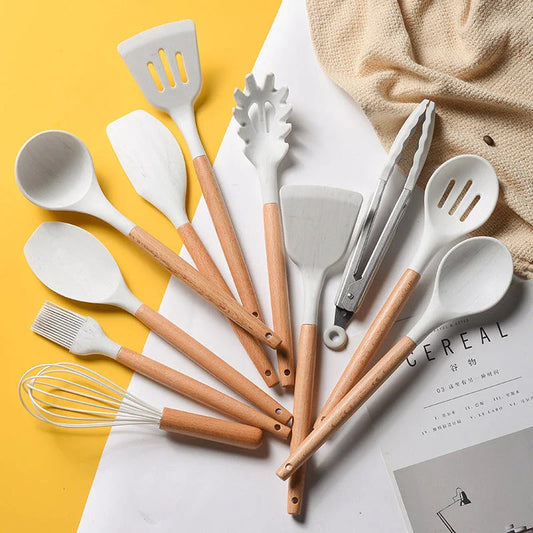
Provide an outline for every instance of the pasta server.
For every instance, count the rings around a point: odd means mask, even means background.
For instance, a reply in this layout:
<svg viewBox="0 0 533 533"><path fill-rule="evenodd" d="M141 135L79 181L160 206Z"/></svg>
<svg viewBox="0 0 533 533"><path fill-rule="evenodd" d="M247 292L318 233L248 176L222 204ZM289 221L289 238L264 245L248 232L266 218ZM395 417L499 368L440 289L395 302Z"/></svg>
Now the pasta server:
<svg viewBox="0 0 533 533"><path fill-rule="evenodd" d="M411 198L412 192L417 182L426 159L433 135L435 104L425 98L412 112L401 128L391 147L387 161L379 179L357 242L348 261L336 296L334 325L325 331L323 339L326 346L334 350L344 349L348 340L345 329L353 316L359 308L393 239ZM387 183L406 146L421 124L422 126L418 146L413 159L413 163L399 197L394 206L371 254L369 256L370 237ZM363 257L369 257L367 262L363 262Z"/></svg>
<svg viewBox="0 0 533 533"><path fill-rule="evenodd" d="M257 170L263 203L263 213L265 240L271 304L274 329L282 338L282 344L277 348L278 364L281 385L286 386L294 385L294 363L286 266L282 226L279 205L277 174L278 165L286 155L289 146L285 139L291 130L291 126L287 119L292 107L287 103L288 87L276 89L274 85L274 73L266 74L263 86L258 85L253 74L248 74L245 79L245 92L235 89L234 96L237 106L233 111L234 116L239 125L238 135L245 141L244 153Z"/></svg>

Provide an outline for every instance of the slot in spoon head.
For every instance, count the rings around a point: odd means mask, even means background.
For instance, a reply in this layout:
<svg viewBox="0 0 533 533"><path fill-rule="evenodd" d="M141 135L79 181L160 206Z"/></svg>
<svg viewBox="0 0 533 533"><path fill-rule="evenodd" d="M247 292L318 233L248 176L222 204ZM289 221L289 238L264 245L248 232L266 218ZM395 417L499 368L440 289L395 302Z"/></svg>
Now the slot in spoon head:
<svg viewBox="0 0 533 533"><path fill-rule="evenodd" d="M104 245L93 235L77 226L60 222L45 222L39 226L28 240L24 248L25 256L30 267L41 282L56 293L71 299L88 303L116 305L134 313L141 303L131 293L126 285L116 261Z"/></svg>
<svg viewBox="0 0 533 533"><path fill-rule="evenodd" d="M496 205L499 192L498 180L495 171L489 162L478 156L470 154L466 154L452 158L441 165L433 174L427 184L424 197L425 223L431 226L432 232L440 239L451 241L472 232L486 222L492 213Z"/></svg>
<svg viewBox="0 0 533 533"><path fill-rule="evenodd" d="M92 158L86 146L76 137L68 132L57 130L47 130L39 133L29 139L22 147L17 156L15 164L15 173L18 186L25 197L33 203L43 208L51 210L67 210L86 196L96 178Z"/></svg>

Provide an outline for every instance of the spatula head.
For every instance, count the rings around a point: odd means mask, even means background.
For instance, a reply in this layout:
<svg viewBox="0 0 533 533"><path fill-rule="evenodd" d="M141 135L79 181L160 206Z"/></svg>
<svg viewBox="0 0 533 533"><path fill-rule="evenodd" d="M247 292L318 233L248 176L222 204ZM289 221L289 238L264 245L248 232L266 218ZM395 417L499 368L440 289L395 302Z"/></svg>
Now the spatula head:
<svg viewBox="0 0 533 533"><path fill-rule="evenodd" d="M107 135L124 170L137 193L163 213L178 227L188 222L185 206L185 202L187 183L185 162L179 144L168 128L156 118L143 110L136 110L109 124L107 128Z"/></svg>
<svg viewBox="0 0 533 533"><path fill-rule="evenodd" d="M116 293L118 289L125 285L120 269L110 253L101 242L88 232L77 226L60 222L45 222L38 227L26 243L24 251L29 266L42 283L55 292L68 298L89 303L115 303L110 301Z"/></svg>
<svg viewBox="0 0 533 533"><path fill-rule="evenodd" d="M154 106L169 113L181 106L192 106L199 92L202 82L195 26L193 20L184 20L166 24L147 30L136 35L119 44L118 51L148 101ZM182 69L179 68L182 60Z"/></svg>
<svg viewBox="0 0 533 533"><path fill-rule="evenodd" d="M289 185L281 188L280 193L280 200L284 229L285 241L287 252L292 261L298 265L300 269L324 272L342 259L348 246L361 205L362 197L359 193L342 189L322 186Z"/></svg>

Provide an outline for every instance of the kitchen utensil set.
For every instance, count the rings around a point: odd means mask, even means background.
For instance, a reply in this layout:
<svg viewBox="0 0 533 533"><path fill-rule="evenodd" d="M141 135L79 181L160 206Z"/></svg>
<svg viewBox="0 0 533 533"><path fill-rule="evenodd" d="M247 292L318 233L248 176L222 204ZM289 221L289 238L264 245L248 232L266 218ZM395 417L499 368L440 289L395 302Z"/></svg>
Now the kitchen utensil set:
<svg viewBox="0 0 533 533"><path fill-rule="evenodd" d="M138 299L127 287L118 266L113 257L101 242L88 232L77 226L59 222L45 222L38 227L25 245L24 252L29 265L35 274L48 288L68 298L84 302L112 305L124 309L196 363L242 396L280 422L287 423L292 415L280 404L215 354L164 317Z"/></svg>
<svg viewBox="0 0 533 533"><path fill-rule="evenodd" d="M291 514L301 513L306 460L392 375L418 343L443 322L482 312L499 302L512 279L512 260L506 247L494 238L474 237L453 246L438 266L432 299L413 329L364 374L435 253L481 226L490 216L498 199L498 180L489 162L475 155L459 155L441 165L430 178L424 196L424 231L417 253L371 325L321 411L311 432L317 341L317 313L326 272L346 257L363 198L356 192L321 186L283 186L278 195L277 170L288 149L286 138L290 131L287 87L275 89L273 73L266 76L261 86L251 74L247 76L244 91L236 90L234 116L239 125L238 134L245 142L244 153L257 170L263 203L264 235L274 330L263 323L257 298L228 211L196 128L194 104L202 82L194 22L189 20L166 24L141 33L121 43L117 49L149 103L171 115L184 137L240 301L234 295L190 222L185 209L187 179L184 159L179 144L165 125L145 111L135 111L110 123L106 131L117 156L134 189L172 221L198 269L123 215L107 199L100 188L89 151L78 137L64 131L44 131L30 138L21 149L14 164L17 183L25 198L45 209L86 213L100 218L125 235L225 315L266 385L294 386L294 416L289 458L279 467L278 476L289 481L287 510ZM95 427L150 423L171 432L248 449L260 447L264 430L286 440L290 435L292 414L272 397L183 330L139 300L127 287L116 261L102 243L82 228L61 222L43 222L23 247L33 273L51 290L75 301L116 306L125 310L255 407L248 405L178 371L110 340L95 320L46 302L31 329L77 355L102 354L162 385L240 422L228 421L166 408L157 409L95 372L73 363L35 366L23 375L18 391L25 408L38 419L62 427ZM399 226L427 156L433 133L435 105L426 99L413 110L395 139L348 261L336 297L335 325L324 333L324 343L333 349L343 349L347 339L345 328L363 300ZM371 243L387 184L408 143L419 132L418 143L408 177L373 247ZM304 308L296 359L293 351L285 251L303 275ZM279 378L259 341L277 350Z"/></svg>
<svg viewBox="0 0 533 533"><path fill-rule="evenodd" d="M98 323L90 317L86 317L50 303L45 303L32 325L32 330L44 337L66 348L72 353L83 356L91 354L100 354L115 360L134 371L183 395L227 415L272 433L282 438L287 438L291 430L272 418L198 381L156 361L118 344L107 337Z"/></svg>
<svg viewBox="0 0 533 533"><path fill-rule="evenodd" d="M424 204L424 231L417 253L389 296L365 335L323 408L317 420L318 425L360 378L398 317L404 305L416 286L421 274L439 249L478 228L487 220L494 210L498 196L498 180L493 168L486 160L474 155L460 155L445 162L434 172L425 189Z"/></svg>
<svg viewBox="0 0 533 533"><path fill-rule="evenodd" d="M151 203L170 219L176 228L199 271L218 285L223 291L232 296L231 291L189 220L185 208L186 184L186 170L182 152L175 138L165 125L147 112L139 110L131 113L109 124L107 128L108 137L123 168L138 194ZM278 383L276 373L262 348L255 338L235 323L231 322L235 332L267 385L272 386Z"/></svg>
<svg viewBox="0 0 533 533"><path fill-rule="evenodd" d="M332 434L343 425L390 376L417 346L432 330L448 321L480 313L496 305L507 291L512 279L513 268L512 259L508 250L500 241L489 237L474 237L458 244L448 252L439 265L431 301L414 327L395 345L376 364L344 397L333 409L320 426L312 431L304 441L289 457L276 472L283 479L293 475Z"/></svg>

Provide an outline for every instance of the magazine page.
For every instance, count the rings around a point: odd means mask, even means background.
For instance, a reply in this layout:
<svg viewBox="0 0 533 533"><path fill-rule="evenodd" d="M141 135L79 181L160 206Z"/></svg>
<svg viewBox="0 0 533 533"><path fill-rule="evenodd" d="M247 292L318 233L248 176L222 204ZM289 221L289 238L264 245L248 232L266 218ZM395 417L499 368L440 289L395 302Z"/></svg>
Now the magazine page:
<svg viewBox="0 0 533 533"><path fill-rule="evenodd" d="M533 526L533 403L533 341L533 282L515 280L503 301L491 311L473 318L454 321L437 329L422 342L369 403L369 409L380 445L408 525L414 533L443 532L500 533L531 530ZM392 337L399 338L417 320L415 315L396 324Z"/></svg>

